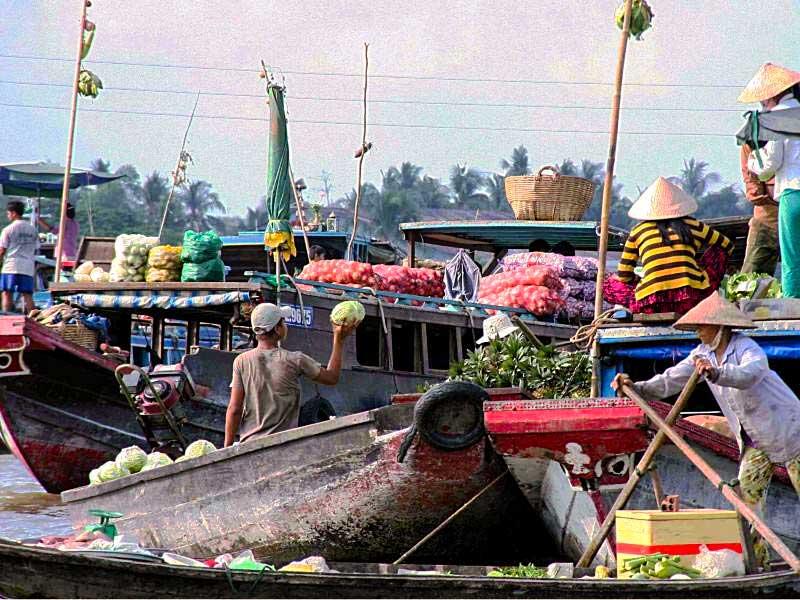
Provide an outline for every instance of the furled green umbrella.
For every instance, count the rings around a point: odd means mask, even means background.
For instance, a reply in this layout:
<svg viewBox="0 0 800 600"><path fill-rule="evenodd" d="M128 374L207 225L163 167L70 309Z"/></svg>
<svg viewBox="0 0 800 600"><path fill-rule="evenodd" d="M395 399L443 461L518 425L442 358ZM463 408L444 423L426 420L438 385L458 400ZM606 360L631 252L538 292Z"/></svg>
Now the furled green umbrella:
<svg viewBox="0 0 800 600"><path fill-rule="evenodd" d="M292 182L290 177L289 160L289 151L284 104L284 89L272 82L268 86L268 96L270 115L270 123L267 182L267 200L268 221L264 238L265 248L276 254L280 252L285 261L296 254L293 231L290 222L290 202L293 197Z"/></svg>

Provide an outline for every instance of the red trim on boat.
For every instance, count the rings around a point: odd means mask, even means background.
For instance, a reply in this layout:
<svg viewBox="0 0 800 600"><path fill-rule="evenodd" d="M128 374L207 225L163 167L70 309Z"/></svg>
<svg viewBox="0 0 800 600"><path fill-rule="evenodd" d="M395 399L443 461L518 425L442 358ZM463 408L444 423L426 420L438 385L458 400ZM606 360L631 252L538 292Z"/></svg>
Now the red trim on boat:
<svg viewBox="0 0 800 600"><path fill-rule="evenodd" d="M739 542L723 543L689 544L665 544L643 545L617 542L617 553L639 555L644 555L656 553L663 553L673 555L694 555L699 554L701 545L705 545L711 551L727 549L738 553L742 553L742 546Z"/></svg>

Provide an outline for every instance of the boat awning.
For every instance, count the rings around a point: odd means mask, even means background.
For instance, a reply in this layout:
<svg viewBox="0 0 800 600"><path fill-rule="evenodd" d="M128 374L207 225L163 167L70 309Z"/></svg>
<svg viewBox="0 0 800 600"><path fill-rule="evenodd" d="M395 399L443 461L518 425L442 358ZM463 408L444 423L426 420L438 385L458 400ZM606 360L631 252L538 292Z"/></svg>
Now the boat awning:
<svg viewBox="0 0 800 600"><path fill-rule="evenodd" d="M227 305L250 301L250 293L245 291L237 291L218 293L198 293L190 291L163 292L137 290L102 293L79 293L65 297L71 302L87 308L130 309L185 309Z"/></svg>
<svg viewBox="0 0 800 600"><path fill-rule="evenodd" d="M599 239L598 235L599 225L596 221L536 221L506 220L504 221L444 221L404 223L400 225L400 230L407 241L462 248L490 252L517 249L526 249L531 241L541 239L552 245L562 241L568 241L577 250L594 251L598 249ZM628 232L612 226L609 230L609 250L622 250Z"/></svg>

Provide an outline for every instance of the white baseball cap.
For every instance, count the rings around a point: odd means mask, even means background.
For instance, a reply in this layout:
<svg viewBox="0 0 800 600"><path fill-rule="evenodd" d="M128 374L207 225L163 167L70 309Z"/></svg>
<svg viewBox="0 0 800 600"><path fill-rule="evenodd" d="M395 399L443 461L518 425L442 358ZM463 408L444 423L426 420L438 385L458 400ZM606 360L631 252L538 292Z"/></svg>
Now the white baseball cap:
<svg viewBox="0 0 800 600"><path fill-rule="evenodd" d="M277 326L281 319L289 318L292 314L292 309L287 306L280 306L270 303L263 303L255 307L251 315L251 327L255 333L267 333L273 330Z"/></svg>
<svg viewBox="0 0 800 600"><path fill-rule="evenodd" d="M500 313L486 318L483 323L483 336L476 341L476 344L485 344L495 339L501 339L518 331L518 327L514 326L509 317L505 313Z"/></svg>

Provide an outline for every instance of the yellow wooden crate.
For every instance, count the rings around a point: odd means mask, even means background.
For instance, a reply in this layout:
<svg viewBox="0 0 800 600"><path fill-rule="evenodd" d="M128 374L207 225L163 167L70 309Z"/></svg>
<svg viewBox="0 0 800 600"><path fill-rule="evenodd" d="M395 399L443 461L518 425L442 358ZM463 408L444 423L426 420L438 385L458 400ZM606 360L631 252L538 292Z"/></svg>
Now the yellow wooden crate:
<svg viewBox="0 0 800 600"><path fill-rule="evenodd" d="M700 546L705 545L711 550L729 549L741 554L742 548L737 513L732 510L706 509L688 509L675 512L664 512L657 510L623 510L616 513L616 525L617 565L620 570L625 559L656 553L679 555L683 564L690 566L700 551ZM631 576L621 571L618 576L622 578Z"/></svg>

